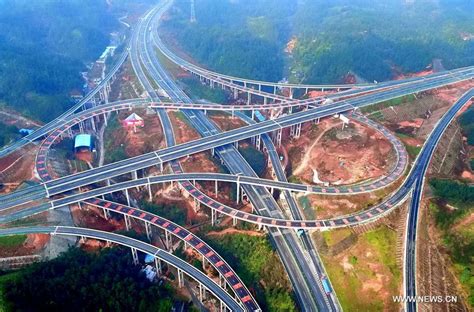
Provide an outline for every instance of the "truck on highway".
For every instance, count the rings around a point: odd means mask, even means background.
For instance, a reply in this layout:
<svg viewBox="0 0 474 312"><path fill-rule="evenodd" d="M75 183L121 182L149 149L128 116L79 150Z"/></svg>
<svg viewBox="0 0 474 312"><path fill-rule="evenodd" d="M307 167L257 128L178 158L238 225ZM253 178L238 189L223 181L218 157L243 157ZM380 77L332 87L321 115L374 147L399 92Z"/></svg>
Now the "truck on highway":
<svg viewBox="0 0 474 312"><path fill-rule="evenodd" d="M332 293L332 291L329 281L325 275L323 275L321 279L322 284L324 291L328 294Z"/></svg>

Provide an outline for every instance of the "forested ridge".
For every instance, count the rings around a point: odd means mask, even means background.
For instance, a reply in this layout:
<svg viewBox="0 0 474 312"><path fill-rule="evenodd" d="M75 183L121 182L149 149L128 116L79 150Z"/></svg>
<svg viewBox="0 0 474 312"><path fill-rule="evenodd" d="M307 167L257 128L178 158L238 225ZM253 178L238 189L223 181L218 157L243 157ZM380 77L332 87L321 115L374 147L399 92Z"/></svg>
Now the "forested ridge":
<svg viewBox="0 0 474 312"><path fill-rule="evenodd" d="M169 286L159 286L148 281L142 272L140 266L134 266L128 248L114 248L104 249L96 253L89 253L77 248L73 248L52 260L35 264L21 270L11 279L2 284L3 303L6 305L1 307L7 311L171 311L174 293Z"/></svg>
<svg viewBox="0 0 474 312"><path fill-rule="evenodd" d="M296 82L320 83L341 82L351 72L371 82L391 79L400 74L422 71L439 58L446 69L474 65L474 2L469 0L440 1L417 0L412 3L402 0L373 1L367 0L336 0L332 1L318 0L283 1L273 0L225 0L221 1L195 0L197 23L189 23L190 11L189 1L178 0L163 28L178 42L179 46L199 62L214 70L243 77L276 81L286 77ZM289 56L285 53L286 44L294 37L294 48Z"/></svg>
<svg viewBox="0 0 474 312"><path fill-rule="evenodd" d="M120 28L118 18L120 14L125 14L125 10L132 0L107 1L103 0L60 0L38 1L16 0L0 0L0 105L7 105L28 116L41 121L49 121L73 104L68 94L74 89L81 90L83 83L80 73L86 69L86 64L96 60L109 43L111 32ZM137 0L143 2L149 0Z"/></svg>

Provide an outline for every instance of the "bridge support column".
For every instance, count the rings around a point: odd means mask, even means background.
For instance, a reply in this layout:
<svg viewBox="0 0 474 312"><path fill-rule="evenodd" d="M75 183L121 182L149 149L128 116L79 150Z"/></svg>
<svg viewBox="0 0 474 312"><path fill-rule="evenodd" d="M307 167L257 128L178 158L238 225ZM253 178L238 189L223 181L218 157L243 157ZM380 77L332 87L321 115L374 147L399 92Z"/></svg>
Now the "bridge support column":
<svg viewBox="0 0 474 312"><path fill-rule="evenodd" d="M137 265L139 264L138 255L137 250L135 248L131 248L132 256L134 264Z"/></svg>
<svg viewBox="0 0 474 312"><path fill-rule="evenodd" d="M125 189L125 193L127 201L127 205L130 206L131 206L130 198L129 194L128 189Z"/></svg>
<svg viewBox="0 0 474 312"><path fill-rule="evenodd" d="M251 94L249 91L247 99L247 104L250 105L251 101Z"/></svg>
<svg viewBox="0 0 474 312"><path fill-rule="evenodd" d="M239 180L237 180L237 184L236 197L236 203L239 204L240 200L240 184Z"/></svg>
<svg viewBox="0 0 474 312"><path fill-rule="evenodd" d="M83 133L84 131L84 126L82 120L80 123L79 121L79 125L78 123L80 133Z"/></svg>
<svg viewBox="0 0 474 312"><path fill-rule="evenodd" d="M170 251L172 247L171 245L172 241L170 235L170 234L166 229L165 231L165 244L168 251Z"/></svg>
<svg viewBox="0 0 474 312"><path fill-rule="evenodd" d="M215 183L215 195L217 198L218 194L218 180L216 180Z"/></svg>
<svg viewBox="0 0 474 312"><path fill-rule="evenodd" d="M301 134L302 124L300 123L296 125L295 130L295 138L299 138Z"/></svg>
<svg viewBox="0 0 474 312"><path fill-rule="evenodd" d="M83 208L81 202L79 202L81 201L77 202L77 204L80 210L84 209Z"/></svg>
<svg viewBox="0 0 474 312"><path fill-rule="evenodd" d="M238 99L238 92L237 88L234 88L233 91L233 98L234 100Z"/></svg>
<svg viewBox="0 0 474 312"><path fill-rule="evenodd" d="M251 113L251 117L253 121L255 118L255 110L252 110Z"/></svg>
<svg viewBox="0 0 474 312"><path fill-rule="evenodd" d="M264 105L267 105L268 101L268 98L266 97L264 97Z"/></svg>
<svg viewBox="0 0 474 312"><path fill-rule="evenodd" d="M149 199L150 203L153 199L153 196L151 187L151 183L148 183L147 185L148 187Z"/></svg>
<svg viewBox="0 0 474 312"><path fill-rule="evenodd" d="M182 288L184 286L184 282L183 273L181 269L178 269L178 284L179 288Z"/></svg>
<svg viewBox="0 0 474 312"><path fill-rule="evenodd" d="M233 226L235 227L237 224L237 220L234 216L232 219Z"/></svg>
<svg viewBox="0 0 474 312"><path fill-rule="evenodd" d="M290 128L290 136L293 137L295 136L295 125L292 125Z"/></svg>
<svg viewBox="0 0 474 312"><path fill-rule="evenodd" d="M277 143L278 147L281 147L282 137L282 129L279 129L277 133Z"/></svg>
<svg viewBox="0 0 474 312"><path fill-rule="evenodd" d="M258 231L261 231L263 227L262 224L258 224Z"/></svg>
<svg viewBox="0 0 474 312"><path fill-rule="evenodd" d="M109 215L107 210L104 208L103 209L104 218L107 220L109 219Z"/></svg>
<svg viewBox="0 0 474 312"><path fill-rule="evenodd" d="M105 126L108 126L107 116L105 112L103 115L104 121Z"/></svg>
<svg viewBox="0 0 474 312"><path fill-rule="evenodd" d="M132 176L132 180L137 180L138 178L138 171L132 171L131 174Z"/></svg>
<svg viewBox="0 0 474 312"><path fill-rule="evenodd" d="M207 263L206 259L204 255L202 255L202 269L205 270L206 268Z"/></svg>
<svg viewBox="0 0 474 312"><path fill-rule="evenodd" d="M91 126L93 131L96 132L95 118L93 116L90 120Z"/></svg>
<svg viewBox="0 0 474 312"><path fill-rule="evenodd" d="M291 88L289 88L289 94L291 99L294 99L294 90Z"/></svg>
<svg viewBox="0 0 474 312"><path fill-rule="evenodd" d="M261 135L257 135L256 138L256 144L255 142L257 150L260 150L261 146Z"/></svg>
<svg viewBox="0 0 474 312"><path fill-rule="evenodd" d="M216 217L216 211L213 209L211 209L211 225L213 226L215 225Z"/></svg>
<svg viewBox="0 0 474 312"><path fill-rule="evenodd" d="M157 258L155 258L155 266L156 270L159 275L162 275L162 267L161 260Z"/></svg>
<svg viewBox="0 0 474 312"><path fill-rule="evenodd" d="M126 225L126 229L128 232L131 228L131 221L129 216L128 215L124 215L125 225Z"/></svg>
<svg viewBox="0 0 474 312"><path fill-rule="evenodd" d="M146 234L147 237L150 242L152 241L152 233L151 224L147 222L145 222L145 226Z"/></svg>

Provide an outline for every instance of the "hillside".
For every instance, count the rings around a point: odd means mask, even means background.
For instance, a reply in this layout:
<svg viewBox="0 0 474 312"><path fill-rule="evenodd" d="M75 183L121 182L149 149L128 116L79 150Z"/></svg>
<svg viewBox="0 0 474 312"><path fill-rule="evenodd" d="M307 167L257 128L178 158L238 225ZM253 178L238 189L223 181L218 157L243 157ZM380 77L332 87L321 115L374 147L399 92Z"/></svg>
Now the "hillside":
<svg viewBox="0 0 474 312"><path fill-rule="evenodd" d="M80 72L86 70L86 64L97 59L109 43L110 32L120 27L117 18L123 4L130 0L115 1L117 5L109 6L106 1L88 0L48 1L0 0L0 77L0 104L9 106L28 116L41 121L47 121L58 115L72 104L69 98L69 92L74 89L81 89L83 82Z"/></svg>
<svg viewBox="0 0 474 312"><path fill-rule="evenodd" d="M190 55L198 62L219 72L257 79L279 80L285 77L297 82L319 83L342 82L350 72L368 81L379 81L388 80L404 74L416 72L429 68L434 60L438 59L436 67L453 68L474 64L474 2L467 0L446 1L420 0L413 1L393 0L375 2L370 0L337 0L328 2L321 0L294 0L288 1L268 0L246 1L225 0L217 2L210 0L195 0L197 23L190 23L190 1L178 0L163 27L171 42Z"/></svg>

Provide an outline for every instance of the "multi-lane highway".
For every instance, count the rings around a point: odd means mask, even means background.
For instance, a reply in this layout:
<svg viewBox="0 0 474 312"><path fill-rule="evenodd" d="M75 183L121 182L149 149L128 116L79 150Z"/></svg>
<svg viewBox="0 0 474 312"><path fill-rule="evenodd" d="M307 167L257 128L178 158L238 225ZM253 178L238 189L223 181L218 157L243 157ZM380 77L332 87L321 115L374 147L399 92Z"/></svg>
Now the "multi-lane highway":
<svg viewBox="0 0 474 312"><path fill-rule="evenodd" d="M474 89L471 89L460 97L457 101L445 114L439 121L427 140L417 158L409 179L408 180L412 189L412 198L409 206L406 231L403 275L404 277L404 295L413 299L416 295L416 244L418 217L420 204L421 202L425 177L429 164L438 143L446 129L456 115L474 96ZM406 311L413 312L417 310L417 306L416 301L407 301L406 306Z"/></svg>
<svg viewBox="0 0 474 312"><path fill-rule="evenodd" d="M359 224L380 218L413 194L408 216L404 276L405 295L416 295L415 272L416 226L425 173L434 150L445 129L460 108L472 98L474 91L469 91L444 115L431 134L410 173L398 190L380 204L352 215L336 217L326 220L304 220L290 191L316 192L330 194L352 194L370 191L386 186L401 176L407 164L407 157L401 143L384 128L358 115L354 116L376 128L391 140L394 145L398 160L397 165L386 178L367 185L335 187L323 187L293 184L287 182L274 146L267 134L271 132L280 132L285 128L332 115L351 111L375 103L473 78L474 71L472 67L399 81L394 81L347 91L329 96L335 102L324 102L324 98L301 100L293 100L276 94L277 88L304 89L317 89L311 85L301 86L248 80L219 74L201 68L178 57L165 47L156 31L161 15L173 1L167 1L164 5L151 10L140 21L133 34L130 47L97 88L70 110L31 135L1 150L0 157L20 148L32 141L50 133L40 148L36 162L39 175L45 183L0 197L1 221L7 221L74 203L85 201L96 206L115 205L100 201L94 197L139 186L147 186L168 181L179 181L182 188L214 211L228 215L234 218L266 226L289 274L301 305L310 310L334 311L339 309L336 298L325 293L318 279L326 273L310 239L303 233L300 241L290 229L318 228L325 229ZM48 175L46 163L48 149L59 136L72 126L97 115L134 106L142 106L156 108L165 133L167 148L61 178L53 179ZM154 51L153 45L157 46L164 55L183 68L203 78L231 89L278 101L270 104L242 105L195 104L174 82L162 67ZM128 51L135 72L150 98L111 103L79 113L74 112L105 87L126 58ZM281 109L300 105L305 110L274 119L251 124L242 128L222 133L201 110L240 110ZM231 143L260 135L266 147L278 181L259 179L237 150ZM237 183L240 195L246 194L257 214L243 212L220 203L198 189L190 180L205 180ZM180 158L211 149L224 161L231 174L184 173L179 163ZM70 194L69 191L152 166L169 163L174 174L143 178L96 188L89 191ZM176 146L172 126L165 108L180 109L203 138ZM236 275L236 283L230 283L247 310L258 310L258 304ZM283 189L284 198L295 220L287 220L267 188ZM45 198L47 202L18 211L8 208ZM231 307L234 302L229 302L219 291L199 280L209 290ZM173 103L162 102L155 87L161 88ZM128 212L136 213L145 218L156 218L144 215L138 209L120 206ZM77 232L86 233L87 229L68 229L63 230L72 234ZM262 86L273 87L275 94L262 91ZM194 278L198 277L184 265L182 270ZM416 303L408 303L407 310L416 311ZM181 229L183 235L188 235L187 230ZM53 199L54 194L63 196ZM328 88L341 86L324 86ZM93 233L98 238L103 237Z"/></svg>
<svg viewBox="0 0 474 312"><path fill-rule="evenodd" d="M474 77L474 69L443 76L437 75L433 78L416 79L409 84L402 83L401 87L362 96L352 99L339 101L323 106L287 115L274 120L269 120L222 133L214 134L207 137L138 156L72 175L47 182L41 186L29 188L23 192L28 193L32 196L41 192L49 195L58 194L82 186L105 180L114 177L184 157L193 154L266 133L279 130L297 124L347 111L404 95L418 92L454 83ZM8 207L10 199L19 195L0 196L0 208ZM23 198L28 201L34 198ZM43 191L39 190L44 187Z"/></svg>

